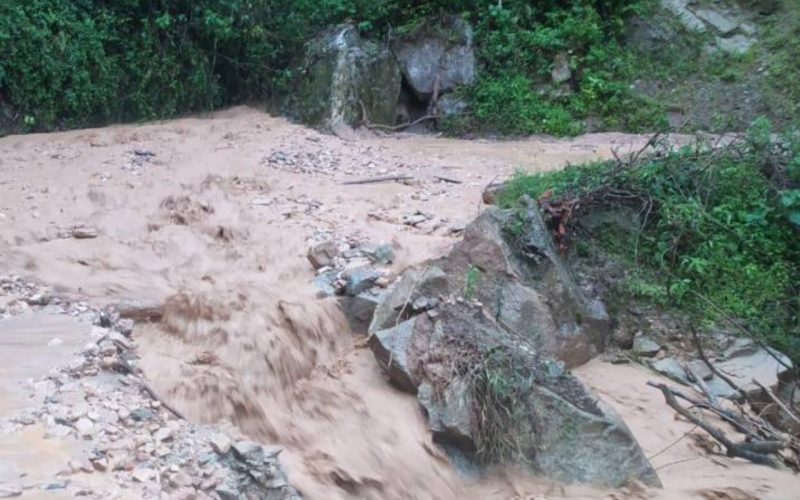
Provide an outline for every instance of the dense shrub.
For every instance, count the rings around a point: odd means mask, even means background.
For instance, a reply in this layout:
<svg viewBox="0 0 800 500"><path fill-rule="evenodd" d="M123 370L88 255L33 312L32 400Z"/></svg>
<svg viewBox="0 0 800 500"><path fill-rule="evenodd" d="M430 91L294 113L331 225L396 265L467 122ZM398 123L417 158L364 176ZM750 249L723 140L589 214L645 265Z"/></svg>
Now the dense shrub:
<svg viewBox="0 0 800 500"><path fill-rule="evenodd" d="M545 192L551 204L575 204L586 210L602 205L626 204L641 213L641 230L625 235L615 231L613 239L597 241L601 246L628 264L630 281L620 283L620 291L692 312L702 321L728 326L732 318L785 351L796 361L800 360L800 183L800 143L796 134L787 134L779 145L771 141L769 122L761 118L752 127L747 139L719 149L688 147L627 163L615 161L570 167L560 172L518 176L503 195L503 202L510 207L523 193L539 199Z"/></svg>
<svg viewBox="0 0 800 500"><path fill-rule="evenodd" d="M302 49L303 43L322 29L344 21L354 21L367 36L391 36L432 17L448 13L463 13L474 23L483 79L469 95L481 119L460 122L460 129L494 130L506 133L544 132L567 135L578 132L577 120L592 113L611 117L630 104L631 95L624 80L627 63L615 39L632 2L621 0L522 1L468 0L401 1L395 0L248 0L7 0L0 5L0 98L19 113L21 123L32 129L77 126L108 121L158 118L250 100L266 100L281 94L290 78L290 61ZM567 97L549 95L546 83L553 57L560 52L568 53L575 72ZM511 101L506 99L502 88L511 84Z"/></svg>
<svg viewBox="0 0 800 500"><path fill-rule="evenodd" d="M132 120L164 117L187 111L202 110L263 95L279 74L281 45L272 43L266 32L269 26L269 2L248 2L232 0L165 0L156 4L146 0L7 0L0 5L0 96L21 115L22 121L29 128L48 129L56 125L74 126L111 120Z"/></svg>

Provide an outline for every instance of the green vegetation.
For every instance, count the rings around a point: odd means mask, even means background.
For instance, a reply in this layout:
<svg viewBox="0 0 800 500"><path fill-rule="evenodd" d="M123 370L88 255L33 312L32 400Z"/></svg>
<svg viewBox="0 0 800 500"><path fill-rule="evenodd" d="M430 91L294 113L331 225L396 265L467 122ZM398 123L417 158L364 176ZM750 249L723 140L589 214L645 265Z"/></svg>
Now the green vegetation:
<svg viewBox="0 0 800 500"><path fill-rule="evenodd" d="M632 105L625 74L630 65L616 41L624 18L636 2L624 0L583 0L530 2L523 0L446 0L401 2L396 0L300 0L289 2L274 0L162 0L6 0L0 7L0 98L18 114L17 122L28 129L45 130L113 121L160 118L253 100L264 101L279 98L291 79L290 62L302 49L303 43L327 27L350 20L367 36L388 36L410 30L424 20L448 13L464 13L474 25L483 78L475 88L466 90L476 109L475 118L450 125L456 131L476 130L509 133L547 132L562 135L580 132L579 119L591 113L616 116L620 126L640 126L621 118L623 109ZM565 53L576 77L557 90L546 84L554 56Z"/></svg>
<svg viewBox="0 0 800 500"><path fill-rule="evenodd" d="M464 298L468 300L472 298L476 290L480 277L481 273L479 268L473 265L469 269L466 275L465 283Z"/></svg>
<svg viewBox="0 0 800 500"><path fill-rule="evenodd" d="M599 237L594 242L628 266L627 278L618 284L619 291L642 299L688 311L705 324L730 325L731 319L786 352L796 361L800 360L800 179L800 135L786 133L780 142L772 142L770 122L759 118L750 129L747 138L719 148L698 144L626 161L612 161L570 167L558 172L517 176L500 198L503 204L512 207L523 193L538 199L564 220L557 221L568 226L586 213L624 208L635 223L607 238ZM576 233L575 239L587 236Z"/></svg>
<svg viewBox="0 0 800 500"><path fill-rule="evenodd" d="M451 133L478 133L574 135L584 130L588 119L594 128L647 131L666 127L666 112L673 108L693 109L711 94L729 98L747 89L763 101L761 109L782 125L797 120L800 91L800 3L785 1L785 11L764 21L762 43L745 58L704 53L705 37L688 33L658 7L658 0L408 0L248 0L7 0L0 4L0 109L15 112L15 125L29 131L166 117L245 102L280 103L292 85L292 65L308 40L322 31L343 22L353 22L365 36L382 39L414 31L419 25L446 14L463 14L474 27L480 76L476 86L459 90L471 105L472 113L447 119L442 126ZM638 47L628 42L626 27L633 16L670 32L664 43ZM693 120L702 128L736 128L732 103L713 104L708 111L719 115ZM565 82L555 84L550 75L557 59L570 69ZM641 83L655 83L664 90L651 92L636 87Z"/></svg>

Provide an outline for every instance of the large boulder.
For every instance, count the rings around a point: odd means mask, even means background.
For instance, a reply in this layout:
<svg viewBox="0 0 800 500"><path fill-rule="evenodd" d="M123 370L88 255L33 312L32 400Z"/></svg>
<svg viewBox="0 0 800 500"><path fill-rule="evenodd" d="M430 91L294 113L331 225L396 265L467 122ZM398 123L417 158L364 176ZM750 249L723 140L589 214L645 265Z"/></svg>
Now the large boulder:
<svg viewBox="0 0 800 500"><path fill-rule="evenodd" d="M344 25L324 33L307 44L302 64L295 82L296 91L292 92L288 105L291 113L304 122L325 129L333 129L342 124L351 126L357 124L365 111L371 123L393 124L395 109L401 86L401 75L397 63L389 50L373 42L363 40L354 26Z"/></svg>
<svg viewBox="0 0 800 500"><path fill-rule="evenodd" d="M544 221L535 204L529 202L518 210L488 209L467 227L463 238L447 256L428 265L424 280L420 279L416 270L403 277L402 285L390 291L387 300L377 309L373 327L385 327L386 320L395 321L399 308L408 301L412 304L421 297L459 296L480 302L503 327L534 342L537 347L563 361L569 368L581 365L603 350L611 328L611 322L601 301L587 296L576 284L571 272L558 254Z"/></svg>
<svg viewBox="0 0 800 500"><path fill-rule="evenodd" d="M597 401L587 388L567 371L562 363L543 353L530 341L510 333L486 315L480 307L447 301L387 329L376 331L369 340L381 366L399 388L416 395L427 415L434 440L458 460L468 459L480 464L496 461L515 460L530 464L534 470L562 482L577 482L619 487L634 479L656 487L661 483L632 434L614 412Z"/></svg>
<svg viewBox="0 0 800 500"><path fill-rule="evenodd" d="M425 23L415 30L405 35L393 39L391 46L403 75L419 100L428 101L433 94L435 81L439 77L439 92L446 92L458 86L473 84L476 78L476 60L473 45L473 34L470 24L460 16L448 16L435 23Z"/></svg>

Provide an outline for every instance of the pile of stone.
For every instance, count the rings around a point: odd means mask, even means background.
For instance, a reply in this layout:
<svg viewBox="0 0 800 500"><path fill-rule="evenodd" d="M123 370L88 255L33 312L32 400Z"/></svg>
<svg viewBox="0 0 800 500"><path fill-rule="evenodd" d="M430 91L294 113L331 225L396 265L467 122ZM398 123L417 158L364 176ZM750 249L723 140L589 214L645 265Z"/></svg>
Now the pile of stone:
<svg viewBox="0 0 800 500"><path fill-rule="evenodd" d="M135 148L129 153L127 161L122 165L122 170L128 172L133 175L138 176L142 174L148 164L152 163L157 155L153 152L142 148Z"/></svg>
<svg viewBox="0 0 800 500"><path fill-rule="evenodd" d="M331 233L319 232L309 241L308 260L317 272L315 283L321 297L339 296L342 307L355 332L365 333L375 308L383 296L384 290L397 278L389 266L394 262L395 256L391 243L373 243L361 240L356 237L344 238Z"/></svg>
<svg viewBox="0 0 800 500"><path fill-rule="evenodd" d="M32 307L45 306L49 304L51 300L51 290L47 287L41 287L25 281L19 276L0 276L0 309L0 319L5 319L9 317L22 315L31 311Z"/></svg>
<svg viewBox="0 0 800 500"><path fill-rule="evenodd" d="M696 0L661 0L662 5L680 20L687 29L699 33L709 33L714 36L715 44L719 50L730 53L745 53L755 44L757 31L755 25L748 19L746 13L733 1L713 2L700 2ZM773 6L768 13L772 13L777 7ZM774 4L777 2L768 2Z"/></svg>
<svg viewBox="0 0 800 500"><path fill-rule="evenodd" d="M49 296L49 290L12 276L0 278L5 304L4 316L45 311L54 314L67 314L94 324L87 343L81 351L41 379L28 381L27 390L40 405L9 417L0 418L0 433L17 433L34 424L43 427L45 439L76 441L81 443L79 454L66 460L62 471L44 483L27 483L23 476L17 483L0 485L0 498L18 496L25 492L61 490L74 496L107 500L109 480L116 493L126 492L126 498L200 500L300 499L299 495L289 484L279 461L280 448L266 446L247 440L232 427L224 429L190 423L176 410L159 400L136 368L137 359L130 337L134 323L110 308L95 308L84 302L73 302ZM104 474L104 481L93 481L91 475ZM23 310L16 309L18 304L27 304Z"/></svg>

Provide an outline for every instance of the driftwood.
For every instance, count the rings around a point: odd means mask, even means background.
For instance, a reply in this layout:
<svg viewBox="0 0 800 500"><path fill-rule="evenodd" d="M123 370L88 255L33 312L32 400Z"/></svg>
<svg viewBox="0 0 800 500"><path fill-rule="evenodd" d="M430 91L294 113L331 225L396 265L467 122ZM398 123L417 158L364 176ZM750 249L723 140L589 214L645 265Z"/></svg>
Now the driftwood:
<svg viewBox="0 0 800 500"><path fill-rule="evenodd" d="M378 183L399 181L400 180L410 180L414 177L407 175L390 175L388 176L383 176L368 178L342 182L341 185L358 185Z"/></svg>
<svg viewBox="0 0 800 500"><path fill-rule="evenodd" d="M696 385L698 386L709 401L713 406L717 406L718 402L716 396L712 393L707 385L701 376L687 364L684 368L687 374L691 376L695 381Z"/></svg>
<svg viewBox="0 0 800 500"><path fill-rule="evenodd" d="M700 358L712 372L721 379L733 389L739 393L743 399L743 400L752 404L752 401L747 392L739 386L713 364L706 355L704 351L700 337L694 325L689 324L692 333L694 342Z"/></svg>
<svg viewBox="0 0 800 500"><path fill-rule="evenodd" d="M754 425L749 421L744 420L742 417L729 410L716 405L712 405L706 401L702 401L673 388L669 388L670 392L676 397L684 400L688 402L694 407L705 409L715 414L723 420L727 422L734 427L740 432L746 435L756 435L758 427ZM663 384L656 383L648 380L647 385L661 390Z"/></svg>
<svg viewBox="0 0 800 500"><path fill-rule="evenodd" d="M746 441L735 443L720 429L690 412L679 404L672 389L664 384L656 384L663 394L667 404L686 419L704 430L725 448L727 456L737 458L742 458L761 465L776 466L776 460L768 455L778 452L787 446L783 441L761 440Z"/></svg>
<svg viewBox="0 0 800 500"><path fill-rule="evenodd" d="M376 130L399 131L429 120L435 120L441 117L438 115L433 115L429 114L422 117L412 122L395 125L393 126L377 124L373 124L367 121L364 121L364 126L370 129Z"/></svg>
<svg viewBox="0 0 800 500"><path fill-rule="evenodd" d="M437 175L433 175L433 177L443 182L455 184L461 184L464 183L460 180L452 178Z"/></svg>

